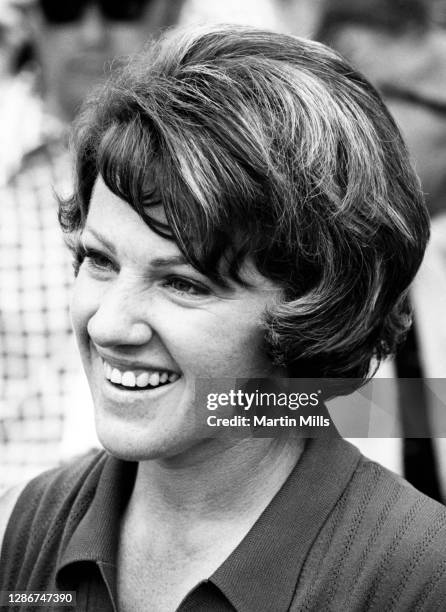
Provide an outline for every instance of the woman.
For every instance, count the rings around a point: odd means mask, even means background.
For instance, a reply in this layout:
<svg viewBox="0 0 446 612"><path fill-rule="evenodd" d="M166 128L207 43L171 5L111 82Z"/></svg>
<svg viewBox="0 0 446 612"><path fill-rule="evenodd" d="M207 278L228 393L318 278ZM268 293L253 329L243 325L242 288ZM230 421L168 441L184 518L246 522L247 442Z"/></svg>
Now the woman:
<svg viewBox="0 0 446 612"><path fill-rule="evenodd" d="M85 107L76 131L77 183L73 198L61 203L60 218L75 251L76 278L72 309L73 322L95 404L97 431L107 452L93 454L32 481L14 502L3 545L3 590L76 591L78 610L433 610L444 598L446 511L336 437L304 440L285 427L275 438L242 436L233 428L209 427L199 381L204 380L212 392L230 391L235 380L310 377L344 380L337 392L358 386L371 375L372 365L391 352L409 323L403 299L420 263L428 235L428 223L418 184L397 129L374 89L339 56L322 45L272 33L230 26L175 32L132 62Z"/></svg>

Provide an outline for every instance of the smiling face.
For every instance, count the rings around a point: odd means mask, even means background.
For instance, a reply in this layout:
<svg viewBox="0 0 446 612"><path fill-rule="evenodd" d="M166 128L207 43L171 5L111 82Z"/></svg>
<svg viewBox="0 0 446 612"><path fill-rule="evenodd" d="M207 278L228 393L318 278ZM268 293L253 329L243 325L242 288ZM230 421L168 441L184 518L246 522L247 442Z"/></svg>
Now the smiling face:
<svg viewBox="0 0 446 612"><path fill-rule="evenodd" d="M81 263L75 285L72 307L73 324L95 404L97 430L102 443L111 453L124 458L138 460L174 456L202 442L211 435L204 418L197 418L202 406L196 406L195 383L196 379L220 379L262 377L277 374L263 350L262 316L265 310L279 299L280 291L273 283L246 266L245 275L252 286L248 288L233 284L227 290L216 286L186 262L175 243L154 233L130 206L111 192L99 177L96 183L81 240Z"/></svg>

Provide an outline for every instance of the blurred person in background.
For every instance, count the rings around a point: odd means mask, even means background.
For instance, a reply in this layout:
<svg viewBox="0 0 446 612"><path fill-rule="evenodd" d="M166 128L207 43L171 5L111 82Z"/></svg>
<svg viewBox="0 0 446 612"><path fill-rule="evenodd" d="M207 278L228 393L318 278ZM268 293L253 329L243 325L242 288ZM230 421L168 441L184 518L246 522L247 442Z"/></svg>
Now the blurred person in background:
<svg viewBox="0 0 446 612"><path fill-rule="evenodd" d="M22 119L33 131L20 155L4 174L0 190L0 489L53 465L65 456L83 450L95 441L85 416L89 408L86 387L76 353L68 314L72 276L71 260L59 231L54 191L64 194L71 188L71 169L66 147L66 129L87 92L109 72L117 58L139 51L147 40L161 29L177 23L184 0L130 0L126 2L107 0L100 3L82 0L66 3L55 0L22 3L20 7L30 33L39 70L34 96L29 95L22 111Z"/></svg>
<svg viewBox="0 0 446 612"><path fill-rule="evenodd" d="M88 92L102 78L113 61L140 50L149 37L163 28L176 23L183 2L179 0L128 0L124 2L117 0L108 0L99 3L86 0L78 0L68 3L64 3L57 0L39 0L32 15L35 41L42 70L43 95L50 111L65 120L71 120Z"/></svg>
<svg viewBox="0 0 446 612"><path fill-rule="evenodd" d="M30 56L29 34L24 17L24 4L17 2L13 4L8 0L0 0L0 131L1 135L0 144L0 184L4 184L12 174L16 171L25 152L35 147L37 137L36 128L38 109L37 99L33 94L33 81L32 72L27 69Z"/></svg>
<svg viewBox="0 0 446 612"><path fill-rule="evenodd" d="M434 396L429 391L429 379L446 378L446 325L444 315L446 311L446 32L435 25L434 4L420 0L329 0L324 4L315 38L335 48L351 61L378 87L403 133L422 183L432 222L432 235L423 263L411 293L415 325L390 367L394 374L401 378L417 379L407 391L406 384L399 383L399 402L403 425L407 418L413 428L415 418L420 432L435 435L436 430L441 431L440 422L436 425L437 415L444 421L444 414L428 410ZM406 478L426 493L438 499L445 499L446 483L446 446L442 439L405 439L402 450L400 440L388 441L394 453L402 453L402 465ZM384 440L379 440L378 456L383 452Z"/></svg>

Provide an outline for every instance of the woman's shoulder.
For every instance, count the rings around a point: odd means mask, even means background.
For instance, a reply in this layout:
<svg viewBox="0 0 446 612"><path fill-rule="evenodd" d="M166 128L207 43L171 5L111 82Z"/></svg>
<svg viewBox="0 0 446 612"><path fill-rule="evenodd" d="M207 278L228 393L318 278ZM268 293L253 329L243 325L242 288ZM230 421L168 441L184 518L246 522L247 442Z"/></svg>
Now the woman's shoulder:
<svg viewBox="0 0 446 612"><path fill-rule="evenodd" d="M358 538L352 554L353 567L362 567L364 581L368 568L373 585L374 598L379 601L381 596L384 603L390 591L398 601L403 593L408 597L410 591L414 598L438 600L446 596L446 507L417 490L403 478L380 465L363 457L359 463L355 477L346 499L349 509L346 513L350 530L354 524Z"/></svg>
<svg viewBox="0 0 446 612"><path fill-rule="evenodd" d="M43 516L47 518L52 515L58 515L65 508L71 507L72 502L80 493L91 475L100 468L106 457L104 451L93 450L58 467L43 473L32 479L15 486L0 497L0 550L6 537L10 538L20 533L25 525L37 524L36 517Z"/></svg>
<svg viewBox="0 0 446 612"><path fill-rule="evenodd" d="M346 492L351 508L362 509L369 525L374 524L375 528L380 530L384 541L384 533L393 534L404 531L404 535L399 544L401 548L409 548L417 541L424 538L427 528L429 532L437 529L446 545L446 506L432 499L416 489L401 476L389 470L378 463L362 456L350 486ZM445 548L441 551L443 558Z"/></svg>
<svg viewBox="0 0 446 612"><path fill-rule="evenodd" d="M304 602L313 602L309 609L376 610L392 610L435 609L446 597L446 507L418 491L402 478L371 460L361 457L349 482L318 535L306 559L301 586L296 602L304 608Z"/></svg>

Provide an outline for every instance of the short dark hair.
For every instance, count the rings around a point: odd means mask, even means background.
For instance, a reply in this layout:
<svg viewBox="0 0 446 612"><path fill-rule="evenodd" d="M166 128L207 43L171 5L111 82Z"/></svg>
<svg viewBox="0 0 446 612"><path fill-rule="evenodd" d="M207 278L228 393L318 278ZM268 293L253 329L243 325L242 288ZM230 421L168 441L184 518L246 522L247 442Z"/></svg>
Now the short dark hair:
<svg viewBox="0 0 446 612"><path fill-rule="evenodd" d="M408 32L423 32L433 24L432 9L428 0L324 0L316 32L313 38L326 44L331 44L334 36L339 29L347 26L356 25L387 32L393 35L401 35Z"/></svg>
<svg viewBox="0 0 446 612"><path fill-rule="evenodd" d="M95 180L100 173L111 191L128 202L155 231L172 237L193 266L223 285L228 278L244 283L241 266L248 257L261 273L283 287L284 301L265 314L266 344L274 361L287 366L290 376L368 378L372 358L381 359L392 351L409 324L404 295L421 262L428 235L428 220L419 185L398 130L376 90L337 53L318 43L275 33L233 26L216 26L175 31L134 59L86 104L76 126L74 142L77 164L75 194L60 205L60 222L68 233L83 228ZM161 228L144 206L161 201L169 224Z"/></svg>

